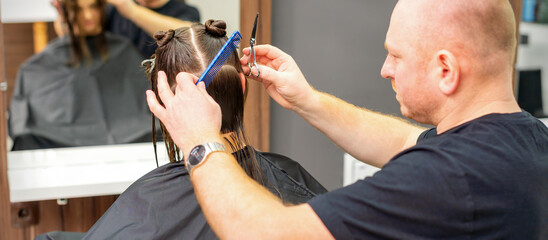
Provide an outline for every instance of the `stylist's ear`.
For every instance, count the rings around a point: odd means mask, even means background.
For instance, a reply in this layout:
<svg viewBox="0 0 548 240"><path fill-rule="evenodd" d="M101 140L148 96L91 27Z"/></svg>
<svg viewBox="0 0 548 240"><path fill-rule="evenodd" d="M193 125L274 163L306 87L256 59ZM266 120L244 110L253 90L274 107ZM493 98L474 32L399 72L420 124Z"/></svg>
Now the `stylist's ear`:
<svg viewBox="0 0 548 240"><path fill-rule="evenodd" d="M239 73L241 81L243 91L245 92L246 89L245 88L246 79L244 74L243 73Z"/></svg>
<svg viewBox="0 0 548 240"><path fill-rule="evenodd" d="M436 58L436 66L439 71L437 73L440 80L439 83L439 87L442 93L446 95L450 95L454 93L458 87L460 82L460 67L458 62L455 56L450 52L446 50L442 50L437 53Z"/></svg>

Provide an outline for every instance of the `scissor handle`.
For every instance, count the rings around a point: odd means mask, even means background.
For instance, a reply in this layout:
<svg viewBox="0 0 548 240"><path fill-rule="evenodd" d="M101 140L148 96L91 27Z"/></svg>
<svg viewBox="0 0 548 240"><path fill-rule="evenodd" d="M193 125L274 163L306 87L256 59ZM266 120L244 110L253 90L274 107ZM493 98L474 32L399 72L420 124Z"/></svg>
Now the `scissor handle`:
<svg viewBox="0 0 548 240"><path fill-rule="evenodd" d="M250 43L251 51L250 58L248 61L248 66L250 69L250 71L248 75L246 76L252 76L252 72L251 70L253 66L257 69L258 73L257 75L253 75L253 77L258 78L259 78L260 74L261 73L258 65L256 59L254 47L255 43L255 39L253 38L251 38ZM252 65L251 57L251 55L253 59L253 63Z"/></svg>

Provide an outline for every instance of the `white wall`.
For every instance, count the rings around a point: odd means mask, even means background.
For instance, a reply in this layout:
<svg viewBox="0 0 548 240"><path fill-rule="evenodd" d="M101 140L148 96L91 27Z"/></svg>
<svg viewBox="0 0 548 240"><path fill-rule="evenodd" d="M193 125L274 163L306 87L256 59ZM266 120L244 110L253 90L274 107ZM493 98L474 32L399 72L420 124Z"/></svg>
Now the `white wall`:
<svg viewBox="0 0 548 240"><path fill-rule="evenodd" d="M57 17L57 13L50 3L50 0L1 0L0 5L2 21L3 23L20 22L35 22L44 21L44 22L53 21Z"/></svg>
<svg viewBox="0 0 548 240"><path fill-rule="evenodd" d="M234 31L240 29L240 0L185 0L186 3L195 7L200 11L202 24L209 19L224 20L227 24L228 36Z"/></svg>
<svg viewBox="0 0 548 240"><path fill-rule="evenodd" d="M1 0L0 4L1 12L2 22L6 23L15 22L38 22L40 21L51 22L57 17L57 13L51 5L49 0ZM194 6L200 11L202 23L209 19L218 19L227 21L228 35L240 28L240 0L186 0L187 4Z"/></svg>
<svg viewBox="0 0 548 240"><path fill-rule="evenodd" d="M548 115L548 24L529 23L523 22L520 25L520 34L528 36L528 45L519 44L518 51L517 62L516 66L518 70L535 69L541 69L542 78L543 98L544 113Z"/></svg>

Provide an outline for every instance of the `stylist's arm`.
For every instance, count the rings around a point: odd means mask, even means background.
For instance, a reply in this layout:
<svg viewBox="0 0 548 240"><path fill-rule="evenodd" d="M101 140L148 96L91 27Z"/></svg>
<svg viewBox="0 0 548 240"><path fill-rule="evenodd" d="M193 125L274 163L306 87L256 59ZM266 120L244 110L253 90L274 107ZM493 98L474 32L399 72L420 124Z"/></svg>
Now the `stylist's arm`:
<svg viewBox="0 0 548 240"><path fill-rule="evenodd" d="M214 152L200 165L194 168L190 174L198 200L209 224L221 239L332 239L333 237L309 205L286 206L268 191L247 176L230 153L223 152ZM183 151L185 159L194 146L208 142L223 142L219 134L221 125L221 111L219 106L208 94L203 83L195 85L197 78L191 74L181 73L177 75L177 86L174 94L169 88L165 74L161 71L158 76L158 96L163 103L163 107L153 92L147 90L147 99L150 110L163 122L175 142Z"/></svg>
<svg viewBox="0 0 548 240"><path fill-rule="evenodd" d="M403 150L415 145L418 137L424 130L424 128L415 126L399 118L379 113L355 106L336 97L316 90L311 87L292 57L274 46L266 45L257 45L255 49L256 59L260 69L260 78L253 78L258 81L262 82L268 94L280 105L299 114L303 119L326 135L347 153L368 164L382 168L392 157ZM253 72L252 76L256 76L258 72L254 66L251 70L248 66L250 59L250 48L245 48L241 62L244 72ZM333 79L332 80L340 83L341 79Z"/></svg>

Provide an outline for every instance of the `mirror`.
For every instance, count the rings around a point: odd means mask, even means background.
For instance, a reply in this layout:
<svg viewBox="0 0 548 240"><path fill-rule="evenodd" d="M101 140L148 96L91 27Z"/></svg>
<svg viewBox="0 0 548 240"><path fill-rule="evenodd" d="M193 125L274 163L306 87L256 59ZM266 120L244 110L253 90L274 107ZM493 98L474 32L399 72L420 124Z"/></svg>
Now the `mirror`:
<svg viewBox="0 0 548 240"><path fill-rule="evenodd" d="M22 62L26 60L47 45L49 41L56 37L53 28L52 21L56 18L57 13L51 5L49 0L2 0L2 20L7 37L5 43L6 55L9 59L6 63L6 69L8 85L8 102L11 101L15 84L17 72ZM187 0L186 3L197 8L201 16L201 22L211 18L216 19L224 19L227 23L229 33L240 28L239 24L240 18L240 0L221 1L205 0L207 1L193 0Z"/></svg>
<svg viewBox="0 0 548 240"><path fill-rule="evenodd" d="M1 0L1 13L4 30L4 52L6 59L5 63L8 86L8 99L11 98L16 75L20 64L34 54L34 49L40 47L36 45L45 39L32 38L33 32L45 32L48 39L55 38L51 22L57 16L48 0ZM40 150L18 151L21 153L8 152L9 169L17 168L26 169L24 162L34 165L38 163L42 168L54 166L53 161L66 160L67 162L77 160L78 164L100 160L113 156L126 159L135 163L135 159L127 158L128 148L118 149L111 146L96 146L92 147L73 147L66 151L58 152L51 150ZM185 0L187 4L194 6L200 11L201 23L208 19L223 19L228 23L228 33L240 28L240 0L223 1L203 0ZM142 146L146 146L145 151L128 151L133 154L144 155L151 167L154 166L154 157L151 143L147 142ZM13 193L16 189L10 180L10 189L12 201L30 201L39 199L25 198L13 198L19 196ZM163 149L158 149L159 156L162 165L162 158L167 161L167 157L163 157L165 152ZM9 161L13 157L21 158L25 161ZM30 182L22 174L21 182ZM9 173L11 180L14 173ZM100 154L91 156L87 154ZM41 183L33 183L38 186ZM82 156L87 157L85 161ZM145 120L150 122L150 118Z"/></svg>

